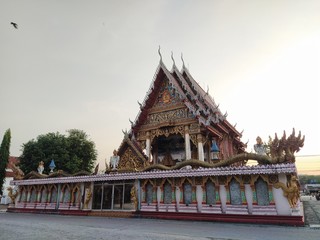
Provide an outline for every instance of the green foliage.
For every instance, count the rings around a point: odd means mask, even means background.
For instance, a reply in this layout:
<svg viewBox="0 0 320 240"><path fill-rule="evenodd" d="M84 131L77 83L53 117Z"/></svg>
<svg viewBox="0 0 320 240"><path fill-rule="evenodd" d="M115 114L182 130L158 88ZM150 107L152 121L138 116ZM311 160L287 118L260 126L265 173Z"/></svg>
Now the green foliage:
<svg viewBox="0 0 320 240"><path fill-rule="evenodd" d="M0 195L2 195L2 189L6 173L6 167L9 159L10 151L11 136L11 132L9 128L5 133L0 147Z"/></svg>
<svg viewBox="0 0 320 240"><path fill-rule="evenodd" d="M50 173L49 164L53 158L56 166L56 170L63 170L69 173L75 173L82 170L90 172L92 171L97 155L94 141L88 140L88 136L83 130L72 129L67 131L68 135L66 136L59 133L48 133L44 135L39 135L36 140L33 139L22 145L22 154L20 157L20 168L26 173L33 171L37 171L37 168L40 161L43 161L45 168L44 173Z"/></svg>

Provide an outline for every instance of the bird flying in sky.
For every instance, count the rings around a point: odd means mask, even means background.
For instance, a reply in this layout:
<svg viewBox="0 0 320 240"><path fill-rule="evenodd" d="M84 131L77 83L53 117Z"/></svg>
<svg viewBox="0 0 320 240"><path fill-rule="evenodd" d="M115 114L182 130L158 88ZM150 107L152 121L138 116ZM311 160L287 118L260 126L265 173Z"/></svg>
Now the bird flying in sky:
<svg viewBox="0 0 320 240"><path fill-rule="evenodd" d="M15 29L18 29L18 24L13 22L9 23L12 24Z"/></svg>

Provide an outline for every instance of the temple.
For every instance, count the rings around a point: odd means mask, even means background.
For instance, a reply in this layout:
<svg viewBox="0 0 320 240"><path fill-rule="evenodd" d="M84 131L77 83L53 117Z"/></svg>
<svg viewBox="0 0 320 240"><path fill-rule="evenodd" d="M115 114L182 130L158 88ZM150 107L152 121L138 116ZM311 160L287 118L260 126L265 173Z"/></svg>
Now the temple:
<svg viewBox="0 0 320 240"><path fill-rule="evenodd" d="M18 174L13 182L16 188L10 190L12 203L7 210L13 212L56 212L62 214L71 214L178 219L295 225L303 225L303 213L299 198L299 185L294 155L303 145L305 139L301 135L295 136L295 131L287 138L285 132L282 138L270 139L268 145L262 152L252 153L245 152L246 144L241 141L241 133L227 121L227 113L223 114L209 92L202 89L184 65L179 71L174 61L171 71L167 69L160 56L160 61L149 89L142 103L138 102L140 109L135 120L130 122L131 126L130 131L125 131L123 140L111 159L104 174L93 174L82 172L72 175L59 171L53 171L47 175L41 172L32 172L26 175ZM247 166L247 160L257 160L257 165ZM261 143L256 143L261 147Z"/></svg>

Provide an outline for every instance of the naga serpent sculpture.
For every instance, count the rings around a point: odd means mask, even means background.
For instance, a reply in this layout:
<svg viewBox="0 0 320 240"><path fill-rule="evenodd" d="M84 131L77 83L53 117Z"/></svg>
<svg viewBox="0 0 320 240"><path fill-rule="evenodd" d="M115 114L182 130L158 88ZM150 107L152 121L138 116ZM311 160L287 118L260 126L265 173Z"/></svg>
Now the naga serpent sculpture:
<svg viewBox="0 0 320 240"><path fill-rule="evenodd" d="M156 164L147 166L141 171L148 171L156 169L163 170L177 170L189 165L194 167L213 168L219 167L228 166L235 163L250 160L254 160L261 164L266 164L291 163L295 163L295 158L294 153L299 151L302 146L303 148L305 138L304 135L301 139L301 134L300 130L297 137L295 137L295 128L292 133L287 139L285 131L283 136L280 140L275 133L275 139L269 138L268 148L269 150L267 154L268 155L264 155L252 153L247 153L247 152L235 155L230 158L220 161L216 163L210 163L193 159L184 161L177 164L171 167L166 166L162 164Z"/></svg>

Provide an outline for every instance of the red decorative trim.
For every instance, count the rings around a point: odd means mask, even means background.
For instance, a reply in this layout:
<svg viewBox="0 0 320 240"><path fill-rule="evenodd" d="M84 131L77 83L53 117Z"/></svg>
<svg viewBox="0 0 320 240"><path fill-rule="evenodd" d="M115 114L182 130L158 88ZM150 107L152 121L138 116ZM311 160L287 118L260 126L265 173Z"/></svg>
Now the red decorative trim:
<svg viewBox="0 0 320 240"><path fill-rule="evenodd" d="M304 226L304 221L302 216L297 216L263 215L248 215L226 214L218 214L196 213L198 214L192 213L187 213L157 212L144 212L142 211L137 213L144 218L170 219L181 220L211 221L218 222L222 222L245 223L264 224L283 225L300 226Z"/></svg>

